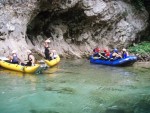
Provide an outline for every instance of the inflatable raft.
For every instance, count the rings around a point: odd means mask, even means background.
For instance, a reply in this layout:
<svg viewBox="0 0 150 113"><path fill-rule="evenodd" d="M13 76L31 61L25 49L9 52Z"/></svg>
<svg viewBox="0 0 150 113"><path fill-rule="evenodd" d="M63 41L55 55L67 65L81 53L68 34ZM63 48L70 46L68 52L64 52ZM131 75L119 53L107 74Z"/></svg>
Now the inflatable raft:
<svg viewBox="0 0 150 113"><path fill-rule="evenodd" d="M34 66L24 66L16 64L9 63L2 60L0 60L0 66L5 68L8 69L21 72L26 73L34 73L40 66L41 65L37 64Z"/></svg>
<svg viewBox="0 0 150 113"><path fill-rule="evenodd" d="M48 66L52 67L56 65L60 62L60 57L58 56L57 55L56 59L50 60L45 60L45 62Z"/></svg>
<svg viewBox="0 0 150 113"><path fill-rule="evenodd" d="M90 58L90 62L94 64L108 65L111 66L124 66L131 65L135 62L137 61L137 57L135 56L128 56L127 58L123 58L114 60L107 60L101 59L91 56Z"/></svg>

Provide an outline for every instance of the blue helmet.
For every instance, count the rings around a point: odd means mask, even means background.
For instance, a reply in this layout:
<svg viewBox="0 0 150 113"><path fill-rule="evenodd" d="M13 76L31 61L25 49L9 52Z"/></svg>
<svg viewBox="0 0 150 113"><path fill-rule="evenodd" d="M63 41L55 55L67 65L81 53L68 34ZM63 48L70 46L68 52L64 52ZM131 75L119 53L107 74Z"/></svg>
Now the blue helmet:
<svg viewBox="0 0 150 113"><path fill-rule="evenodd" d="M118 51L119 50L115 48L113 51L117 53Z"/></svg>

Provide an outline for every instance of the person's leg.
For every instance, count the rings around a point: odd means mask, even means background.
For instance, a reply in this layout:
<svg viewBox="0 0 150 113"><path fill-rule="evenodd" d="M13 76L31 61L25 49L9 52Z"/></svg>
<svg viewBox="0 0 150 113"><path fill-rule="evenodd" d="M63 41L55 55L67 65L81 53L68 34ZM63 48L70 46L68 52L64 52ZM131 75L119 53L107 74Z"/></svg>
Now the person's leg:
<svg viewBox="0 0 150 113"><path fill-rule="evenodd" d="M10 62L13 64L20 64L17 62Z"/></svg>
<svg viewBox="0 0 150 113"><path fill-rule="evenodd" d="M24 65L26 66L32 66L32 63L31 62L26 62L28 63Z"/></svg>
<svg viewBox="0 0 150 113"><path fill-rule="evenodd" d="M21 63L22 66L25 66L27 64Z"/></svg>

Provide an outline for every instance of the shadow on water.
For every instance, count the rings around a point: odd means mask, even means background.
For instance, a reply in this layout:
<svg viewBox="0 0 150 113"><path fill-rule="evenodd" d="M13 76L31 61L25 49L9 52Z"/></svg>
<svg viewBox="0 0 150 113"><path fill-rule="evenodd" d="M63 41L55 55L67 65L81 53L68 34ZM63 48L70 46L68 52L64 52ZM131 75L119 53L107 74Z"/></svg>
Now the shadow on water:
<svg viewBox="0 0 150 113"><path fill-rule="evenodd" d="M75 94L75 90L73 88L67 87L62 88L58 89L54 89L53 87L49 87L45 88L45 91L54 91L58 93L69 94Z"/></svg>

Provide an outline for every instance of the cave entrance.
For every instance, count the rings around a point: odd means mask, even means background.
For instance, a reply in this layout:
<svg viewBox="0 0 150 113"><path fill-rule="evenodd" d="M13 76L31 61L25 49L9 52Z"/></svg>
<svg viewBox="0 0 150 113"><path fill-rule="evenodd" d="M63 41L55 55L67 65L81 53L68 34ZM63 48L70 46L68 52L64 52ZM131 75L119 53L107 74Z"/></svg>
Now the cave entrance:
<svg viewBox="0 0 150 113"><path fill-rule="evenodd" d="M88 22L87 21L86 15L84 14L84 10L78 7L78 5L74 6L76 7L71 8L66 11L52 11L46 10L48 11L42 11L28 24L27 29L27 35L29 39L33 44L34 46L34 40L36 40L37 36L40 35L45 39L51 37L52 41L55 38L60 38L57 35L59 31L60 32L61 29L62 30L63 38L64 40L69 39L72 41L70 42L75 42L75 37L76 37L81 33L85 26ZM65 31L62 27L58 32L56 29L54 29L60 25L60 26L64 26L66 28ZM54 37L54 35L55 33L56 35L56 37Z"/></svg>

